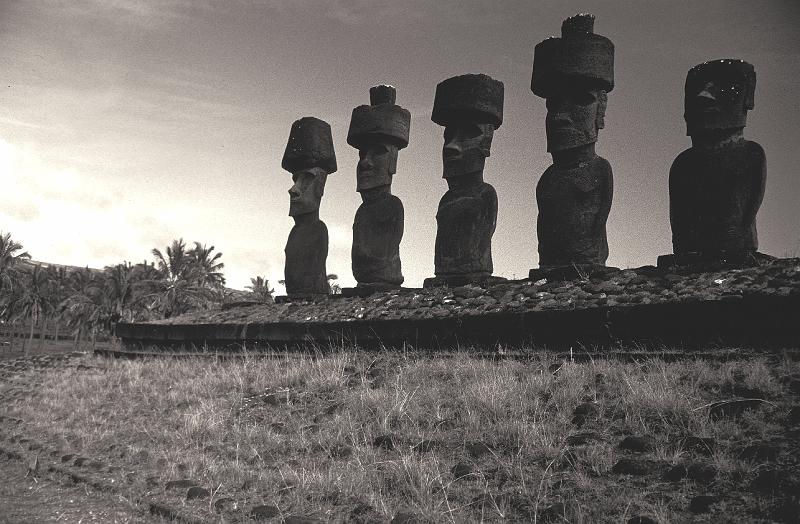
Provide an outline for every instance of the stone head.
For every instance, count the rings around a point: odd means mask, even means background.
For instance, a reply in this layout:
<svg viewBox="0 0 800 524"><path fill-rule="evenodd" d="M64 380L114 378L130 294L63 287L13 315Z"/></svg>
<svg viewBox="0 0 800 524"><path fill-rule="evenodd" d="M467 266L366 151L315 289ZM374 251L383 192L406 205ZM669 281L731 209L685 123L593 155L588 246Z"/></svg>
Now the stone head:
<svg viewBox="0 0 800 524"><path fill-rule="evenodd" d="M335 172L337 168L330 127L326 122L312 117L305 117L293 123L287 145L282 162L282 167L292 173L293 185L289 191L290 199L290 210L289 215L294 217L314 212L319 209L320 204L328 174Z"/></svg>
<svg viewBox="0 0 800 524"><path fill-rule="evenodd" d="M756 77L753 65L737 59L720 59L697 65L688 71L685 86L685 109L684 116L687 126L687 135L693 136L713 133L717 131L741 129L746 125L747 111L754 108L754 96Z"/></svg>
<svg viewBox="0 0 800 524"><path fill-rule="evenodd" d="M546 105L547 109L546 124L547 148L548 152L565 150L597 142L598 130L603 128L607 99L606 91L598 89L588 89L577 86L565 86L562 90L552 93L547 99Z"/></svg>
<svg viewBox="0 0 800 524"><path fill-rule="evenodd" d="M396 173L399 150L408 146L411 119L409 111L395 104L396 92L394 86L380 85L370 89L370 105L362 105L353 110L347 141L352 146L359 150L359 161L357 165L357 191L361 192L375 188L390 185L392 181L392 175Z"/></svg>
<svg viewBox="0 0 800 524"><path fill-rule="evenodd" d="M594 33L594 15L580 14L563 20L561 37L552 37L541 42L535 48L531 89L536 95L547 99L547 110L546 127L548 142L548 151L560 151L596 142L598 129L603 129L608 92L614 89L614 45L609 39Z"/></svg>
<svg viewBox="0 0 800 524"><path fill-rule="evenodd" d="M321 199L323 195L328 173L323 168L317 167L311 167L298 170L292 174L293 184L289 190L290 200L290 208L289 215L293 217L315 212L319 210Z"/></svg>
<svg viewBox="0 0 800 524"><path fill-rule="evenodd" d="M502 125L504 89L504 84L485 75L475 75L471 74L453 77L442 82L437 86L432 118L434 122L445 127L444 133L443 158L443 178L450 178L480 172L484 169L485 159L489 157L494 130Z"/></svg>

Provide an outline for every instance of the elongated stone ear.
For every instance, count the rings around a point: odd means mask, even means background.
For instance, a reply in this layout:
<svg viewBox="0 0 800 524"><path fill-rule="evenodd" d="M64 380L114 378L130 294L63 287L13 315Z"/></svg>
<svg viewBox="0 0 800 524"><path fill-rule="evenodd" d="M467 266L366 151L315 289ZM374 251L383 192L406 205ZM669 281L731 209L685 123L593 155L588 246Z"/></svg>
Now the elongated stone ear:
<svg viewBox="0 0 800 524"><path fill-rule="evenodd" d="M484 132L480 146L481 150L485 157L489 157L493 138L494 128L493 124L482 124L481 127L484 128Z"/></svg>
<svg viewBox="0 0 800 524"><path fill-rule="evenodd" d="M596 117L596 125L597 129L604 129L604 124L605 114L607 106L607 93L602 90L598 92L597 97L598 101Z"/></svg>

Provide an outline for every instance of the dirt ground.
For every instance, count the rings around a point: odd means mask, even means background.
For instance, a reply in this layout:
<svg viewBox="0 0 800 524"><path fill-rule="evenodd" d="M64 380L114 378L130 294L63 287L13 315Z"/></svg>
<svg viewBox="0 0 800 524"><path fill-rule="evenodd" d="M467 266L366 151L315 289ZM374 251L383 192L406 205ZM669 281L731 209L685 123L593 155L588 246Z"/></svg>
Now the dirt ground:
<svg viewBox="0 0 800 524"><path fill-rule="evenodd" d="M6 456L0 459L0 476L3 480L0 484L0 523L36 523L55 522L86 523L92 522L113 523L131 523L146 522L130 504L116 496L96 491L83 484L71 484L71 481L42 473L30 474L28 465L18 460Z"/></svg>
<svg viewBox="0 0 800 524"><path fill-rule="evenodd" d="M97 491L84 484L77 484L57 473L42 471L31 472L30 465L25 461L0 453L0 524L59 522L82 523L92 522L115 523L135 523L152 521L142 517L140 513L131 503L112 494ZM66 340L55 344L51 341L41 350L35 349L29 353L31 357L43 356L68 356L73 349L72 341ZM16 359L23 356L22 351L11 352L4 348L0 352L0 361ZM6 380L8 376L0 376L0 382Z"/></svg>

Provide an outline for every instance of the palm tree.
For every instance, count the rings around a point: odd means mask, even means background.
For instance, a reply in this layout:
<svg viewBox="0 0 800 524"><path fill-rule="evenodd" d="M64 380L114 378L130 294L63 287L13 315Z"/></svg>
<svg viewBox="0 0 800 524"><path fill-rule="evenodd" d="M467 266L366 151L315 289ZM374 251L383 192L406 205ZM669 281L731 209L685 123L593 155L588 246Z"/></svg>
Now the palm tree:
<svg viewBox="0 0 800 524"><path fill-rule="evenodd" d="M327 278L330 289L331 294L341 294L341 286L335 281L338 280L338 275L334 274L328 274L326 278Z"/></svg>
<svg viewBox="0 0 800 524"><path fill-rule="evenodd" d="M32 257L26 252L19 253L23 248L22 244L15 241L11 238L11 233L2 233L0 230L0 297L4 296L1 291L13 288L16 273L15 269L21 260L28 260Z"/></svg>
<svg viewBox="0 0 800 524"><path fill-rule="evenodd" d="M251 284L245 288L250 289L254 296L257 300L270 303L274 302L273 295L275 290L270 288L268 279L263 278L260 276L256 276L255 278L251 278Z"/></svg>
<svg viewBox="0 0 800 524"><path fill-rule="evenodd" d="M37 323L44 324L44 318L47 312L47 299L49 292L49 280L47 271L41 267L37 263L24 281L25 284L19 304L19 313L28 318L30 322L30 331L29 346L33 345L34 331ZM30 347L25 347L25 354L27 355ZM44 336L44 332L40 332L40 336Z"/></svg>
<svg viewBox="0 0 800 524"><path fill-rule="evenodd" d="M218 289L223 287L225 283L225 279L221 271L224 267L224 263L219 260L223 253L218 252L212 256L211 253L215 248L214 246L206 247L206 245L195 241L195 247L189 252L193 257L201 284L206 285L213 289Z"/></svg>
<svg viewBox="0 0 800 524"><path fill-rule="evenodd" d="M70 273L70 286L71 292L67 299L62 302L61 309L69 326L75 329L74 349L77 350L81 339L86 333L94 331L101 317L102 282L98 280L90 269L84 268Z"/></svg>
<svg viewBox="0 0 800 524"><path fill-rule="evenodd" d="M30 259L30 255L26 252L19 252L23 249L23 245L13 240L11 234L0 231L0 321L6 327L9 346L12 351L16 332L15 323L17 316L18 285L21 275L19 268L21 261Z"/></svg>
<svg viewBox="0 0 800 524"><path fill-rule="evenodd" d="M221 284L216 288L209 287L216 277L210 275L223 265L218 262L218 256L208 258L213 247L209 248L203 256L208 262L208 266L204 269L197 263L197 259L194 253L186 250L186 245L181 238L173 241L172 245L166 248L166 255L157 249L152 249L160 277L158 281L153 282L155 289L150 295L153 300L150 308L159 312L166 318L183 313L193 308L210 306L221 288ZM210 273L205 273L206 269L210 269Z"/></svg>

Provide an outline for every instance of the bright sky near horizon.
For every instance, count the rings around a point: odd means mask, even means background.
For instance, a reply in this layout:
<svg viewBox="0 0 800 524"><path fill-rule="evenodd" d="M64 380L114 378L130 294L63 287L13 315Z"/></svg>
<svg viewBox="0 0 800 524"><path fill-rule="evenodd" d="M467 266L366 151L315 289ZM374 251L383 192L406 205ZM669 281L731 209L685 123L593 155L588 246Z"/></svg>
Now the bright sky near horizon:
<svg viewBox="0 0 800 524"><path fill-rule="evenodd" d="M412 111L411 142L400 154L392 191L404 201L406 221L401 253L406 286L418 286L432 274L437 205L447 186L441 175L442 128L429 120L437 82L463 73L485 73L505 83L505 121L495 135L484 178L497 189L500 210L492 248L496 275L521 278L537 264L535 183L550 163L544 136L545 103L529 91L534 45L559 32L563 18L586 11L596 14L595 32L611 38L616 48L616 87L609 95L605 127L596 148L614 167L615 198L608 224L611 265L630 267L655 263L656 256L671 252L667 181L670 163L689 143L683 120L683 85L688 68L712 58L742 58L754 64L757 75L755 109L750 112L745 136L765 147L768 165L767 190L757 221L761 251L778 256L800 255L800 89L800 3L793 0L619 1L329 0L0 0L0 231L10 231L37 260L92 267L149 259L152 247L163 249L175 238L210 244L222 252L229 287L242 288L257 274L275 283L283 278L284 246L293 222L287 215L291 176L279 167L292 121L304 116L320 117L332 125L339 170L329 177L320 213L331 233L327 272L339 274L341 285L354 285L350 267L351 226L360 199L354 188L358 152L345 142L351 109L369 101L368 88L381 82L397 86L397 103Z"/></svg>

